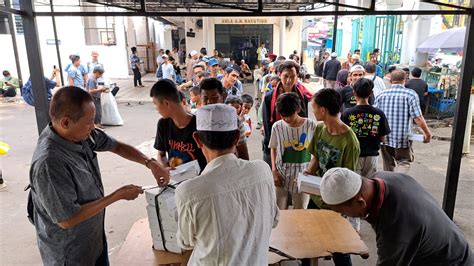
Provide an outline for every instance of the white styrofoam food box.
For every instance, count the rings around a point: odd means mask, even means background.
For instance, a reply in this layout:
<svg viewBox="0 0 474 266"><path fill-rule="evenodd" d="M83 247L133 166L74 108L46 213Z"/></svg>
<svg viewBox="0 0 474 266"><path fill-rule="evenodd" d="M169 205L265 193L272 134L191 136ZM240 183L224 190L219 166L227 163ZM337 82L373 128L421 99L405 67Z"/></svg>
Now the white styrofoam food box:
<svg viewBox="0 0 474 266"><path fill-rule="evenodd" d="M424 140L424 136L421 134L409 134L409 140L414 141L423 142Z"/></svg>
<svg viewBox="0 0 474 266"><path fill-rule="evenodd" d="M200 171L200 167L198 161L194 160L187 163L177 166L175 170L171 170L170 173L170 179L176 182L181 182L195 177L199 175Z"/></svg>
<svg viewBox="0 0 474 266"><path fill-rule="evenodd" d="M305 175L301 172L298 176L298 181L297 183L298 187L298 191L299 193L303 192L308 194L319 195L320 195L320 186L322 178L320 177L315 176L311 175Z"/></svg>
<svg viewBox="0 0 474 266"><path fill-rule="evenodd" d="M170 253L171 252L181 254L183 253L183 251L178 245L176 240L173 242L165 242L166 247ZM164 243L160 240L154 239L153 242L153 248L156 250L165 250L163 244Z"/></svg>

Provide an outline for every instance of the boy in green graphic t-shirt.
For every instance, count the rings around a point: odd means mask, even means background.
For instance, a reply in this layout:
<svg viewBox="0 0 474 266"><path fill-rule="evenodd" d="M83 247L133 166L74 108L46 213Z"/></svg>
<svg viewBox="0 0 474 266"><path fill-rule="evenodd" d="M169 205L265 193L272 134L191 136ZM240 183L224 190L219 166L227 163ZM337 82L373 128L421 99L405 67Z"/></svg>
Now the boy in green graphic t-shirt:
<svg viewBox="0 0 474 266"><path fill-rule="evenodd" d="M332 89L320 89L313 97L311 103L314 114L318 121L323 121L324 123L318 124L316 128L309 146L309 151L313 156L305 172L305 173L322 177L326 171L334 167L343 167L351 170L355 170L358 160L360 152L359 142L355 134L339 117L339 112L341 105L341 97L339 93ZM334 253L333 259L336 266L341 265L350 265L351 261L349 254ZM307 209L319 209L323 208L328 209L322 201L320 196L312 195ZM350 221L357 231L360 226L360 220Z"/></svg>

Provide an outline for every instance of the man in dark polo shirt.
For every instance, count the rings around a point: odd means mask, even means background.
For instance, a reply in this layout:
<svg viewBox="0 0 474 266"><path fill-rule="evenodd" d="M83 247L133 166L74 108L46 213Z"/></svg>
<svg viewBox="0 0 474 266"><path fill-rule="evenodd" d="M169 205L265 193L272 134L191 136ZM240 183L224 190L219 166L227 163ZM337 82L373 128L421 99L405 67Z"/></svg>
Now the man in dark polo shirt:
<svg viewBox="0 0 474 266"><path fill-rule="evenodd" d="M467 241L459 228L449 219L433 197L419 184L411 177L402 173L386 172L377 172L369 178L363 178L359 175L345 168L332 168L325 173L322 180L320 190L323 201L333 210L351 217L361 217L371 224L376 234L378 260L376 265L446 265L469 266L474 265L474 257Z"/></svg>
<svg viewBox="0 0 474 266"><path fill-rule="evenodd" d="M31 199L34 205L33 217L37 235L37 242L44 265L108 265L107 245L105 237L104 225L105 207L121 199L132 200L144 191L140 187L133 185L127 185L120 188L108 195L104 195L104 190L98 163L96 151L111 151L126 159L146 165L150 169L160 185L165 185L169 180L169 172L161 167L156 161L149 158L133 147L115 140L94 126L95 109L93 99L89 93L77 87L69 87L58 90L52 100L50 108L50 116L52 121L43 131L40 136L34 153L30 170Z"/></svg>

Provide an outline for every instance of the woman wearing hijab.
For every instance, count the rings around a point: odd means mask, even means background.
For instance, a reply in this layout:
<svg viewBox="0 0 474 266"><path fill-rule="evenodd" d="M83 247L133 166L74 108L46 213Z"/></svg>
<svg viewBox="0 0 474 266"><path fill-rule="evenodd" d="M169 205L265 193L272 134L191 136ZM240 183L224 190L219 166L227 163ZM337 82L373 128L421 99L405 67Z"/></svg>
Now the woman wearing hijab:
<svg viewBox="0 0 474 266"><path fill-rule="evenodd" d="M349 75L349 71L345 69L341 69L337 74L335 88L336 90L341 89L347 85L348 75Z"/></svg>

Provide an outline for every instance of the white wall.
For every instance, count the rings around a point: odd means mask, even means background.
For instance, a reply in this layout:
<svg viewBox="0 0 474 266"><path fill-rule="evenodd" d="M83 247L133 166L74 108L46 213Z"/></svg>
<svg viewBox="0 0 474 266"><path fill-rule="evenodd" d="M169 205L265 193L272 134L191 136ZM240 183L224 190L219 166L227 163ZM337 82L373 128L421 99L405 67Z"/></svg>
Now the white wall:
<svg viewBox="0 0 474 266"><path fill-rule="evenodd" d="M185 18L185 32L187 33L192 28L194 33L195 31L195 36L194 38L186 36L186 49L187 53L188 53L193 50L199 51L203 46L204 48L204 38L203 34L204 28L203 26L203 29L197 29L196 26L196 20L199 19L203 19L199 17L194 17L196 18ZM210 27L205 30L210 30L211 27ZM214 31L213 28L214 28L212 25L212 31ZM214 41L212 45L215 45Z"/></svg>
<svg viewBox="0 0 474 266"><path fill-rule="evenodd" d="M61 61L63 68L70 63L69 55L78 52L84 65L89 61L91 52L95 50L99 53L99 62L103 63L106 71L105 76L113 78L120 78L128 76L128 56L126 50L124 20L122 17L116 17L115 21L116 25L115 31L116 37L116 45L106 46L102 45L86 46L85 41L84 32L82 19L78 17L57 17L56 22L58 38L60 41L59 49L61 54ZM37 17L38 33L42 59L43 70L46 76L50 76L54 65L59 66L55 45L48 45L45 40L50 39L54 40L54 36L51 19L46 17ZM10 35L0 35L0 59L0 68L8 69L17 76L13 48ZM19 53L20 63L23 79L26 81L30 75L26 52L25 39L25 35L17 35L17 41Z"/></svg>

